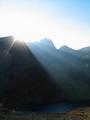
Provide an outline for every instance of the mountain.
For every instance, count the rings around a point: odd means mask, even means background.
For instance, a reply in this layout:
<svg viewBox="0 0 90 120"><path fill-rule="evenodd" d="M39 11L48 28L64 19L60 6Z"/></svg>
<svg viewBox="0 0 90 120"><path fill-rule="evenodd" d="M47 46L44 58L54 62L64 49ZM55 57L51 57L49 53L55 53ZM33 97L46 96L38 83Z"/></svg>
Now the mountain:
<svg viewBox="0 0 90 120"><path fill-rule="evenodd" d="M81 55L81 49L80 51L72 49L67 46L63 46L59 49L52 48L51 43L51 41L47 39L46 42L47 46L44 50L44 46L41 46L41 41L36 44L30 44L28 45L31 49L33 53L40 62L52 77L56 83L61 86L65 94L68 101L83 100L90 100L89 89L90 91L90 72L89 68L90 62L88 66L86 61L83 59L83 55ZM85 56L87 54L86 52ZM87 60L90 61L90 59ZM43 40L42 41L43 43Z"/></svg>
<svg viewBox="0 0 90 120"><path fill-rule="evenodd" d="M38 105L44 105L54 103L68 102L73 101L71 102L80 101L90 101L90 93L89 95L90 87L90 59L85 57L87 53L81 54L83 50L74 50L66 46L62 46L60 49L56 49L52 41L47 39L44 39L39 42L31 43L26 45L24 42L20 43L18 41L14 41L13 37L2 37L4 38L0 38L0 102L5 106L14 108L23 107L27 107L31 108Z"/></svg>
<svg viewBox="0 0 90 120"><path fill-rule="evenodd" d="M0 49L2 49L2 53L0 53L0 58L2 59L0 62L0 100L5 106L12 107L33 106L41 104L47 104L55 102L62 101L63 99L63 93L62 89L58 87L58 85L54 82L50 76L44 68L39 62L28 47L27 47L25 43L19 43L18 41L14 41L14 39L10 37L6 37L8 38L0 38L0 42L2 42ZM8 51L7 49L8 47ZM10 44L7 44L8 43Z"/></svg>
<svg viewBox="0 0 90 120"><path fill-rule="evenodd" d="M90 46L87 47L79 49L81 52L90 52Z"/></svg>
<svg viewBox="0 0 90 120"><path fill-rule="evenodd" d="M40 40L40 42L35 42L35 46L37 43L38 46L42 46L43 48L47 48L50 49L48 48L52 49L50 48L55 49L55 47L52 41L49 39L43 38L45 39ZM39 44L38 45L38 43L39 43Z"/></svg>
<svg viewBox="0 0 90 120"><path fill-rule="evenodd" d="M67 47L69 46L63 45L60 49L60 50L68 52L74 51L76 50L72 50L74 49Z"/></svg>
<svg viewBox="0 0 90 120"><path fill-rule="evenodd" d="M86 47L78 50L81 55L82 56L88 59L89 57L90 59L90 47Z"/></svg>

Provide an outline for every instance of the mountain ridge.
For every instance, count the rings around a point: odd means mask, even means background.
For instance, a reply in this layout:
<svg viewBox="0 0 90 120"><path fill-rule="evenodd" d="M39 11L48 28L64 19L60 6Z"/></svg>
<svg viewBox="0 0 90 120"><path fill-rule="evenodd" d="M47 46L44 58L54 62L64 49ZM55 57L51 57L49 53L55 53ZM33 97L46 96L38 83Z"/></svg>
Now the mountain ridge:
<svg viewBox="0 0 90 120"><path fill-rule="evenodd" d="M44 40L40 42L32 43L31 43L27 45L23 42L22 43L18 43L18 41L10 42L10 44L7 44L6 40L11 39L8 41L12 41L12 37L8 38L10 37L6 38L0 38L0 41L3 41L3 44L0 44L0 50L2 50L2 52L0 52L0 60L1 58L0 65L0 99L3 104L9 107L9 106L14 107L29 106L33 106L41 104L45 104L61 102L78 101L90 100L90 96L89 92L90 88L90 68L89 57L87 62L87 58L83 56L80 51L77 51L65 46L58 50L56 49L51 40ZM8 47L9 49L8 53L4 58L4 54L6 55L5 51Z"/></svg>

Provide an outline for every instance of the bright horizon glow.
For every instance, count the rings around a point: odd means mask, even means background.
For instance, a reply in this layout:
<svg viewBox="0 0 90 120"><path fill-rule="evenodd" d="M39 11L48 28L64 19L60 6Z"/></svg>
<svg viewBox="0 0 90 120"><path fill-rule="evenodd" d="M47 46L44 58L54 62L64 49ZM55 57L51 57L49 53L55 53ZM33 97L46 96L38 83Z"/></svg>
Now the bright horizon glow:
<svg viewBox="0 0 90 120"><path fill-rule="evenodd" d="M72 16L69 10L69 4L75 4L69 1L68 1L69 3L67 7L65 2L62 3L58 1L60 0L55 0L58 2L51 2L46 0L46 3L39 0L32 0L35 2L30 2L30 4L28 0L25 1L27 2L19 2L16 0L17 2L14 1L13 3L9 0L7 2L4 0L2 1L5 1L1 3L3 3L0 7L0 36L4 36L13 35L16 40L23 41L27 43L30 42L39 41L44 38L46 38L51 39L56 47L56 48L60 48L62 45L66 45L72 48L77 49L88 46L90 45L90 23L86 23L82 21L78 21L81 20L77 14L77 19L72 18ZM80 3L80 1L74 0L78 3ZM68 11L66 14L64 10ZM57 12L58 10L59 8L59 13ZM79 9L78 10L78 12L80 12ZM78 7L74 6L75 7L77 8ZM75 13L72 14L75 15ZM47 4L48 2L48 6Z"/></svg>

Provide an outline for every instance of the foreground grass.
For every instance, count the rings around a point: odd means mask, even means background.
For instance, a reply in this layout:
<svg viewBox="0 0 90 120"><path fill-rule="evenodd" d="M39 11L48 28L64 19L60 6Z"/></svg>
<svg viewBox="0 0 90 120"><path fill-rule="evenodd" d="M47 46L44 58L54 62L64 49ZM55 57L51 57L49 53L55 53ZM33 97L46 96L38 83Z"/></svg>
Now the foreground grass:
<svg viewBox="0 0 90 120"><path fill-rule="evenodd" d="M74 110L64 113L27 113L27 114L23 112L17 112L13 110L9 110L4 108L5 109L0 109L0 120L90 120L90 108L81 108Z"/></svg>

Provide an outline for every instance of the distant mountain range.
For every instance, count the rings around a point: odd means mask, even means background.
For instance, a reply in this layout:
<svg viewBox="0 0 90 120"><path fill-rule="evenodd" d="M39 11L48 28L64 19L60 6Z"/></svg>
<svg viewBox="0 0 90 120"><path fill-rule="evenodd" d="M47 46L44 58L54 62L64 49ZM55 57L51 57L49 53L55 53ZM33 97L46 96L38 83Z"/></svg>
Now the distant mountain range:
<svg viewBox="0 0 90 120"><path fill-rule="evenodd" d="M51 40L45 39L44 39L39 42L31 43L26 45L24 42L20 43L18 41L14 41L13 37L2 37L4 38L0 38L0 101L4 106L13 107L23 107L28 106L28 107L45 104L56 103L64 102L77 101L90 101L90 51L90 47L79 49L81 50L74 50L66 46L62 46L60 49L56 49L54 45Z"/></svg>

